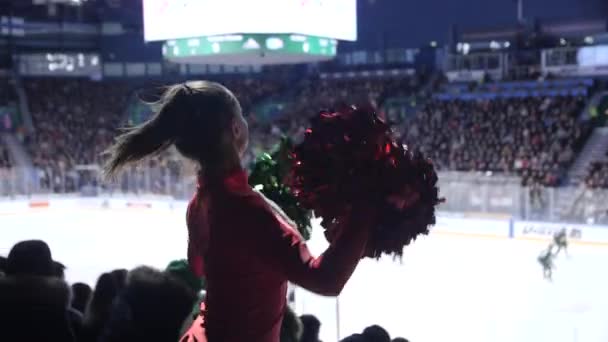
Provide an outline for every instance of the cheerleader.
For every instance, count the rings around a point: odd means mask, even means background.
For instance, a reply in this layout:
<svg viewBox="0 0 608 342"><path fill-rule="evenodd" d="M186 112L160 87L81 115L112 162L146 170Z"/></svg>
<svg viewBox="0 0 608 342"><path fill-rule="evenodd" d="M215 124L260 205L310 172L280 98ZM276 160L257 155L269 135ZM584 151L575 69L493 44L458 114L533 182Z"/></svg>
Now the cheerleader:
<svg viewBox="0 0 608 342"><path fill-rule="evenodd" d="M125 132L109 150L110 157L105 170L108 176L116 174L123 166L160 152L174 144L183 156L196 162L200 167L197 190L187 209L187 223L189 235L188 257L189 265L197 276L206 276L207 291L200 318L181 341L264 342L279 342L282 317L286 309L286 294L288 281L321 295L336 296L340 293L364 254L371 228L376 221L375 207L363 199L353 205L338 236L320 257L314 258L296 229L280 211L249 186L247 173L240 165L248 143L248 126L242 114L240 104L231 91L216 82L196 81L169 87L161 99L158 112L148 121Z"/></svg>

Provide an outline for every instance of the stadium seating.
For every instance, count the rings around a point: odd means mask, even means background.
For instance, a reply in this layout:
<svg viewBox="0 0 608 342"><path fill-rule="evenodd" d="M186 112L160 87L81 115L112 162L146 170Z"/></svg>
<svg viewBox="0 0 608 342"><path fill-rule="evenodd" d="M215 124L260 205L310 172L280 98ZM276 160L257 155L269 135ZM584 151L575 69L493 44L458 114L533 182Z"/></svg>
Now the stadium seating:
<svg viewBox="0 0 608 342"><path fill-rule="evenodd" d="M584 98L569 96L558 97L532 97L475 101L452 100L446 101L439 100L431 101L408 125L404 134L405 142L420 149L430 156L441 169L464 171L486 171L516 173L522 176L524 185L534 180L546 186L559 185L563 175L588 135L588 126L576 120L584 104Z"/></svg>
<svg viewBox="0 0 608 342"><path fill-rule="evenodd" d="M600 161L593 163L585 180L585 184L590 188L594 189L597 188L608 189L608 161L604 160L605 161Z"/></svg>
<svg viewBox="0 0 608 342"><path fill-rule="evenodd" d="M10 82L9 78L0 76L0 106L2 106L6 105L10 102L15 100L16 96L14 89L10 83Z"/></svg>
<svg viewBox="0 0 608 342"><path fill-rule="evenodd" d="M455 99L466 100L491 100L501 98L551 97L566 96L587 96L590 88L594 85L593 79L585 78L574 78L572 79L565 79L534 81L517 81L505 82L485 83L478 86L472 87L468 84L459 83L447 85L442 92L435 94L435 98L441 100L451 100Z"/></svg>
<svg viewBox="0 0 608 342"><path fill-rule="evenodd" d="M586 101L585 95L593 84L591 79L576 79L491 83L474 86L462 83L442 84L437 96L427 101L416 113L399 111L399 120L394 119L395 107L410 106L416 109L413 96L422 82L417 77L405 75L361 78L345 77L306 78L291 84L284 78L252 78L219 80L236 93L250 122L250 148L244 160L250 164L258 154L271 148L282 134L297 139L302 136L309 116L319 109L334 107L342 103L373 103L384 109L404 143L420 149L430 156L441 170L500 172L521 175L524 186L536 183L546 186L560 185L568 168L584 143L590 131L589 125L577 119ZM36 132L25 139L25 145L40 176L41 187L54 191L74 191L90 180L77 170L102 163L101 152L111 143L117 128L126 124L138 124L151 115L151 111L134 110L139 97L149 100L157 99L161 89L157 84L129 84L118 81L93 82L86 79L26 79L25 87ZM132 189L137 184L149 183L146 188L161 192L182 172L178 159L169 153L156 158L148 165L161 178L143 181L141 176L133 176L121 185L125 189Z"/></svg>
<svg viewBox="0 0 608 342"><path fill-rule="evenodd" d="M95 164L101 162L101 153L111 143L124 112L128 91L125 84L118 82L107 82L101 83L78 79L63 79L48 78L44 79L30 79L25 82L25 88L28 96L30 111L36 131L24 140L35 167L39 170L42 187L55 190L74 191L77 186L74 171L76 165Z"/></svg>

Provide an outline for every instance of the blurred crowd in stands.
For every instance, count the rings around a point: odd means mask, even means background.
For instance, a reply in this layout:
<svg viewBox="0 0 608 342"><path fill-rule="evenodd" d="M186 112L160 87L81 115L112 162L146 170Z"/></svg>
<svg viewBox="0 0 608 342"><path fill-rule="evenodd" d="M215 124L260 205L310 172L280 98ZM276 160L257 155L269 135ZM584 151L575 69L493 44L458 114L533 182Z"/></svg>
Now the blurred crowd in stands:
<svg viewBox="0 0 608 342"><path fill-rule="evenodd" d="M570 210L570 216L575 217L580 220L584 220L588 223L604 224L608 224L608 191L608 158L604 160L593 162L584 181L581 185L581 190L576 193L574 204Z"/></svg>
<svg viewBox="0 0 608 342"><path fill-rule="evenodd" d="M594 189L599 188L608 189L608 160L594 162L591 167L585 181L587 187Z"/></svg>
<svg viewBox="0 0 608 342"><path fill-rule="evenodd" d="M7 148L1 140L0 143L0 170L2 169L6 169L11 168L12 164L11 162L11 158L9 152Z"/></svg>
<svg viewBox="0 0 608 342"><path fill-rule="evenodd" d="M14 93L14 89L9 83L9 78L5 77L0 77L0 107L6 105L10 102L14 100L16 96ZM0 141L0 172L3 172L3 169L9 169L12 165L10 155L8 150L1 138ZM4 126L2 121L0 124L0 132L2 131Z"/></svg>
<svg viewBox="0 0 608 342"><path fill-rule="evenodd" d="M94 82L89 80L45 78L26 80L25 86L29 102L29 108L36 131L25 136L24 143L37 170L41 189L46 189L53 192L73 192L87 185L97 186L97 166L103 162L102 152L109 146L117 133L117 129L126 125L127 105L136 86L122 82ZM162 192L170 182L180 175L171 155L166 154L149 162L145 170L133 168L128 177L124 177L120 185L131 189L146 188L153 192ZM228 82L228 86L238 94L244 108L250 108L252 104L260 99L278 91L277 87L272 83L249 79L241 82Z"/></svg>
<svg viewBox="0 0 608 342"><path fill-rule="evenodd" d="M387 99L411 99L426 82L419 76L394 76L351 78L314 77L291 81L281 77L228 79L221 81L236 93L250 124L250 148L245 160L248 165L262 152L270 149L283 134L298 140L303 135L308 119L318 109L335 107L347 103L372 103L379 107L381 116L388 112L387 119L394 124L396 133L404 143L420 149L430 156L440 170L476 171L521 175L523 186L558 186L563 183L565 173L584 143L591 129L590 125L577 119L587 98L574 96L532 97L470 101L456 100L431 100L416 108L414 100L409 114L392 115L394 108L386 108ZM117 133L117 128L133 122L128 119L128 105L141 88L154 88L155 95L144 100L158 99L159 87L129 84L119 81L97 82L79 79L42 78L25 80L24 85L35 130L22 139L37 171L40 189L56 192L75 192L86 186L98 187L98 166L103 160L102 153ZM134 168L118 182L117 189L146 192L171 193L170 185L184 173L181 160L170 152L150 161L146 167ZM586 182L595 187L605 187L605 168L599 168ZM8 154L0 147L0 165L9 165ZM264 104L272 104L272 116L262 112Z"/></svg>
<svg viewBox="0 0 608 342"><path fill-rule="evenodd" d="M6 257L0 257L0 321L3 325L0 334L4 340L17 341L92 342L130 342L135 341L182 342L194 342L185 338L180 339L193 323L200 312L200 303L205 297L204 282L190 273L186 260L177 260L169 263L164 271L141 265L133 270L117 269L100 275L94 288L84 283L68 284L65 278L65 265L53 259L51 250L45 242L38 240L28 240L16 243ZM281 329L280 342L320 342L321 322L313 315L299 316L287 306ZM365 329L362 333L347 337L342 341L381 342L408 342L403 338L391 339L389 333L377 324Z"/></svg>
<svg viewBox="0 0 608 342"><path fill-rule="evenodd" d="M508 173L516 173L521 176L523 185L527 186L537 183L544 186L556 186L560 184L567 169L584 143L590 127L577 119L585 103L585 98L569 97L530 97L518 99L503 99L476 101L430 101L405 128L404 140L409 144L419 148L434 160L439 169L462 171L486 171Z"/></svg>
<svg viewBox="0 0 608 342"><path fill-rule="evenodd" d="M0 106L5 105L15 100L16 96L14 88L11 83L10 78L6 77L0 77Z"/></svg>
<svg viewBox="0 0 608 342"><path fill-rule="evenodd" d="M35 129L35 131L25 136L24 143L35 167L37 168L41 187L56 192L74 192L78 187L78 175L76 171L78 166L97 164L101 163L101 154L113 140L115 134L123 119L129 93L128 88L120 82L93 82L85 80L67 80L51 78L25 80L25 90L28 95L29 109Z"/></svg>

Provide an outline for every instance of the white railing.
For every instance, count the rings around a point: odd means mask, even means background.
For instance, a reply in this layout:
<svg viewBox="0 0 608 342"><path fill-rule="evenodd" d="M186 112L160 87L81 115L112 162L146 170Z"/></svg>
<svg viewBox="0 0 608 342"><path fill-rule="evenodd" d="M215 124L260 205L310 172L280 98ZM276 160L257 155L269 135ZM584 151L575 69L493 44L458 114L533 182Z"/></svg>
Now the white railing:
<svg viewBox="0 0 608 342"><path fill-rule="evenodd" d="M521 185L521 179L515 176L499 175L480 172L441 172L439 176L440 195L446 198L446 202L439 207L442 212L483 214L513 217L517 219L593 224L608 224L608 189L591 189L584 187L567 187L551 188L539 186L525 187ZM0 170L0 197L32 196L38 194L54 194L75 193L89 198L104 195L146 195L150 194L168 196L177 199L187 199L191 197L196 188L196 180L192 172L187 173L182 166L176 167L160 166L156 167L132 167L125 171L113 183L103 182L99 167L79 167L70 171L39 170L27 173L21 169Z"/></svg>
<svg viewBox="0 0 608 342"><path fill-rule="evenodd" d="M78 194L88 197L111 194L127 194L140 195L149 194L170 196L177 199L188 199L196 189L196 178L191 174L185 174L183 168L178 165L178 167L159 166L155 167L131 167L124 171L112 182L104 181L99 166L78 166L69 170L37 168L33 169L0 169L0 197L8 197L29 196L41 194Z"/></svg>

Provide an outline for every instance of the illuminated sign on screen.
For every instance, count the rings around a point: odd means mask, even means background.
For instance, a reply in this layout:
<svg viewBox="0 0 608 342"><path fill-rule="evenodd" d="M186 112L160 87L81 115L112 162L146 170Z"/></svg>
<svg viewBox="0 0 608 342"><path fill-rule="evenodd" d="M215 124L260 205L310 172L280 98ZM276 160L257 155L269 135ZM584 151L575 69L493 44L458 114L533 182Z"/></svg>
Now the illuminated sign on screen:
<svg viewBox="0 0 608 342"><path fill-rule="evenodd" d="M354 41L357 37L357 21L356 0L193 0L144 0L144 35L146 41L154 41L240 33L292 33Z"/></svg>

